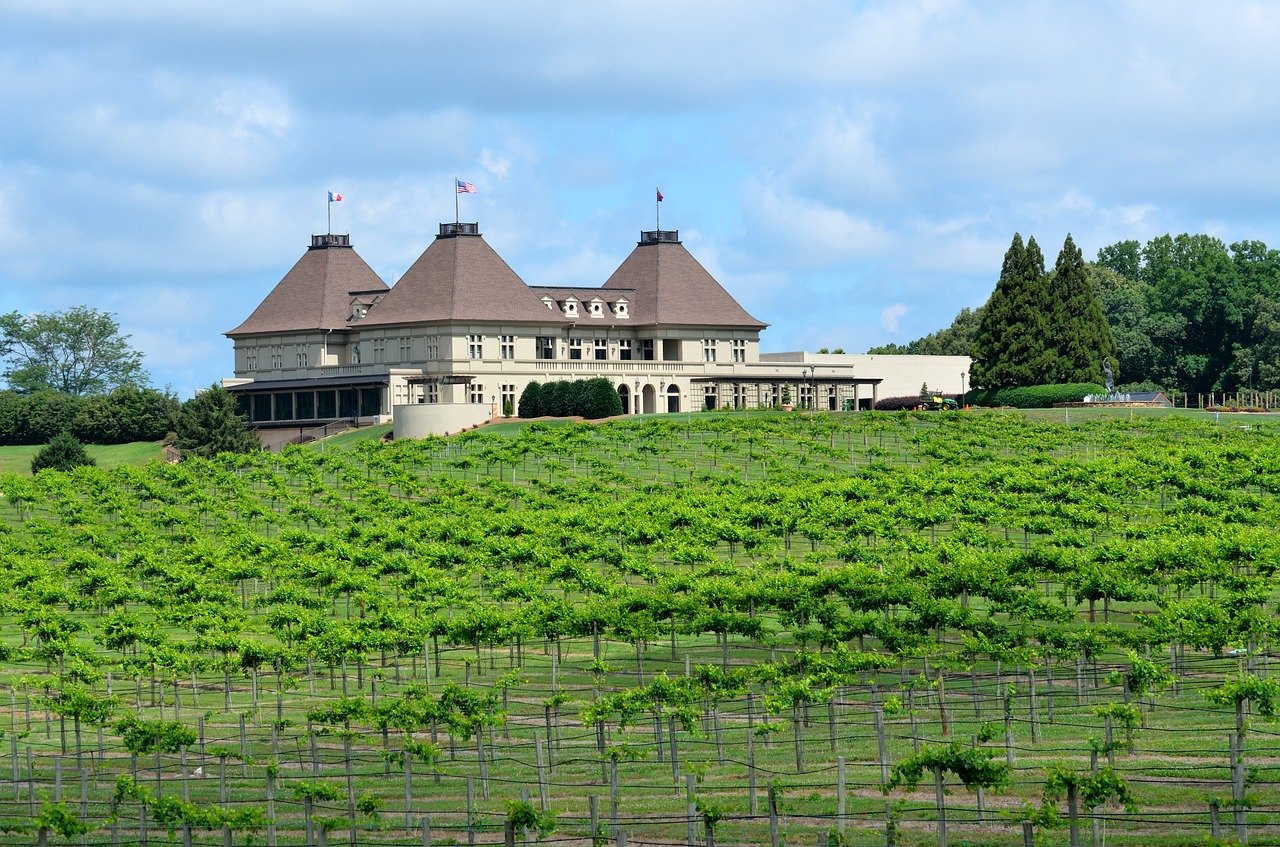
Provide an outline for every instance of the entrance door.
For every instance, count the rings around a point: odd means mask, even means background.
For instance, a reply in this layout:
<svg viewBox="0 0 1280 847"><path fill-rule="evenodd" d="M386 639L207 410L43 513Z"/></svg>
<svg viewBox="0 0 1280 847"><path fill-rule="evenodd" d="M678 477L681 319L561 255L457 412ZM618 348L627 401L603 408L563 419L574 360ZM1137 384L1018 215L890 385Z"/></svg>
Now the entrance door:
<svg viewBox="0 0 1280 847"><path fill-rule="evenodd" d="M678 386L673 384L667 388L667 413L675 413L680 411L680 390Z"/></svg>
<svg viewBox="0 0 1280 847"><path fill-rule="evenodd" d="M621 401L622 411L623 415L631 414L630 402L631 394L628 388L625 384L620 384L617 390Z"/></svg>

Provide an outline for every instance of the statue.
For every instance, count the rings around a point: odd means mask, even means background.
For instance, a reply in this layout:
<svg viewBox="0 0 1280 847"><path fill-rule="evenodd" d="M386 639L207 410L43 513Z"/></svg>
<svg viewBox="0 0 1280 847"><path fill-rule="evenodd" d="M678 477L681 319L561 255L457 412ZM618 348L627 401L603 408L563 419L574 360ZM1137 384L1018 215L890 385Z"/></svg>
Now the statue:
<svg viewBox="0 0 1280 847"><path fill-rule="evenodd" d="M1102 361L1102 368L1104 375L1104 386L1106 390L1108 398L1114 397L1115 391L1114 375L1110 364L1109 357L1105 357Z"/></svg>

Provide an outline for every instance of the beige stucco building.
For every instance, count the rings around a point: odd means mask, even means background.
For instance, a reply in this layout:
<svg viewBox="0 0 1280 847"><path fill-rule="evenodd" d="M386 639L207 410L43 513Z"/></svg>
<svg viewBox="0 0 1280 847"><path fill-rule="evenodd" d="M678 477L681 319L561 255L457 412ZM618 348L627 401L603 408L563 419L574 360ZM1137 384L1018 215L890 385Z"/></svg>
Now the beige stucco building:
<svg viewBox="0 0 1280 847"><path fill-rule="evenodd" d="M312 235L310 248L242 324L225 334L234 341L235 375L223 384L240 396L254 426L299 428L344 419L396 419L398 436L456 431L515 407L527 383L604 376L614 383L626 414L770 406L788 395L797 406L831 410L869 408L882 391L882 377L865 368L864 357L760 353L760 333L767 325L746 312L685 248L674 230L643 231L637 245L601 287L530 286L487 244L475 223L444 223L433 241L393 287L387 286L358 254L345 234Z"/></svg>

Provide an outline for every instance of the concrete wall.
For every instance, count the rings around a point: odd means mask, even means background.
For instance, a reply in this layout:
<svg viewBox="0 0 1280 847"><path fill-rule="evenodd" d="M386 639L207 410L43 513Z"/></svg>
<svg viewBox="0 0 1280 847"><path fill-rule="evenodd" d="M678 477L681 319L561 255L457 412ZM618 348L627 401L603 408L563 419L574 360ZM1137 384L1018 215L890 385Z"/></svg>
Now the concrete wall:
<svg viewBox="0 0 1280 847"><path fill-rule="evenodd" d="M421 438L426 436L451 434L490 420L493 410L489 404L452 403L398 405L394 407L394 438Z"/></svg>

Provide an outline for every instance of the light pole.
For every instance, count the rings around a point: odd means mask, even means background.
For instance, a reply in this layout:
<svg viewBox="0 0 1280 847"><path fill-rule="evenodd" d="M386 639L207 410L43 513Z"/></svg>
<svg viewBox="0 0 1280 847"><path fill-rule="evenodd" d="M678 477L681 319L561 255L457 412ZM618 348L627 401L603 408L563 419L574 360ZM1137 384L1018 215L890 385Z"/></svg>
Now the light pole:
<svg viewBox="0 0 1280 847"><path fill-rule="evenodd" d="M962 388L960 398L960 405L964 405L965 401L966 387L965 388L966 372L962 371L960 375Z"/></svg>
<svg viewBox="0 0 1280 847"><path fill-rule="evenodd" d="M808 405L810 412L816 409L815 397L815 376L816 366L811 364L808 368L809 372L809 377L810 391L808 399Z"/></svg>

